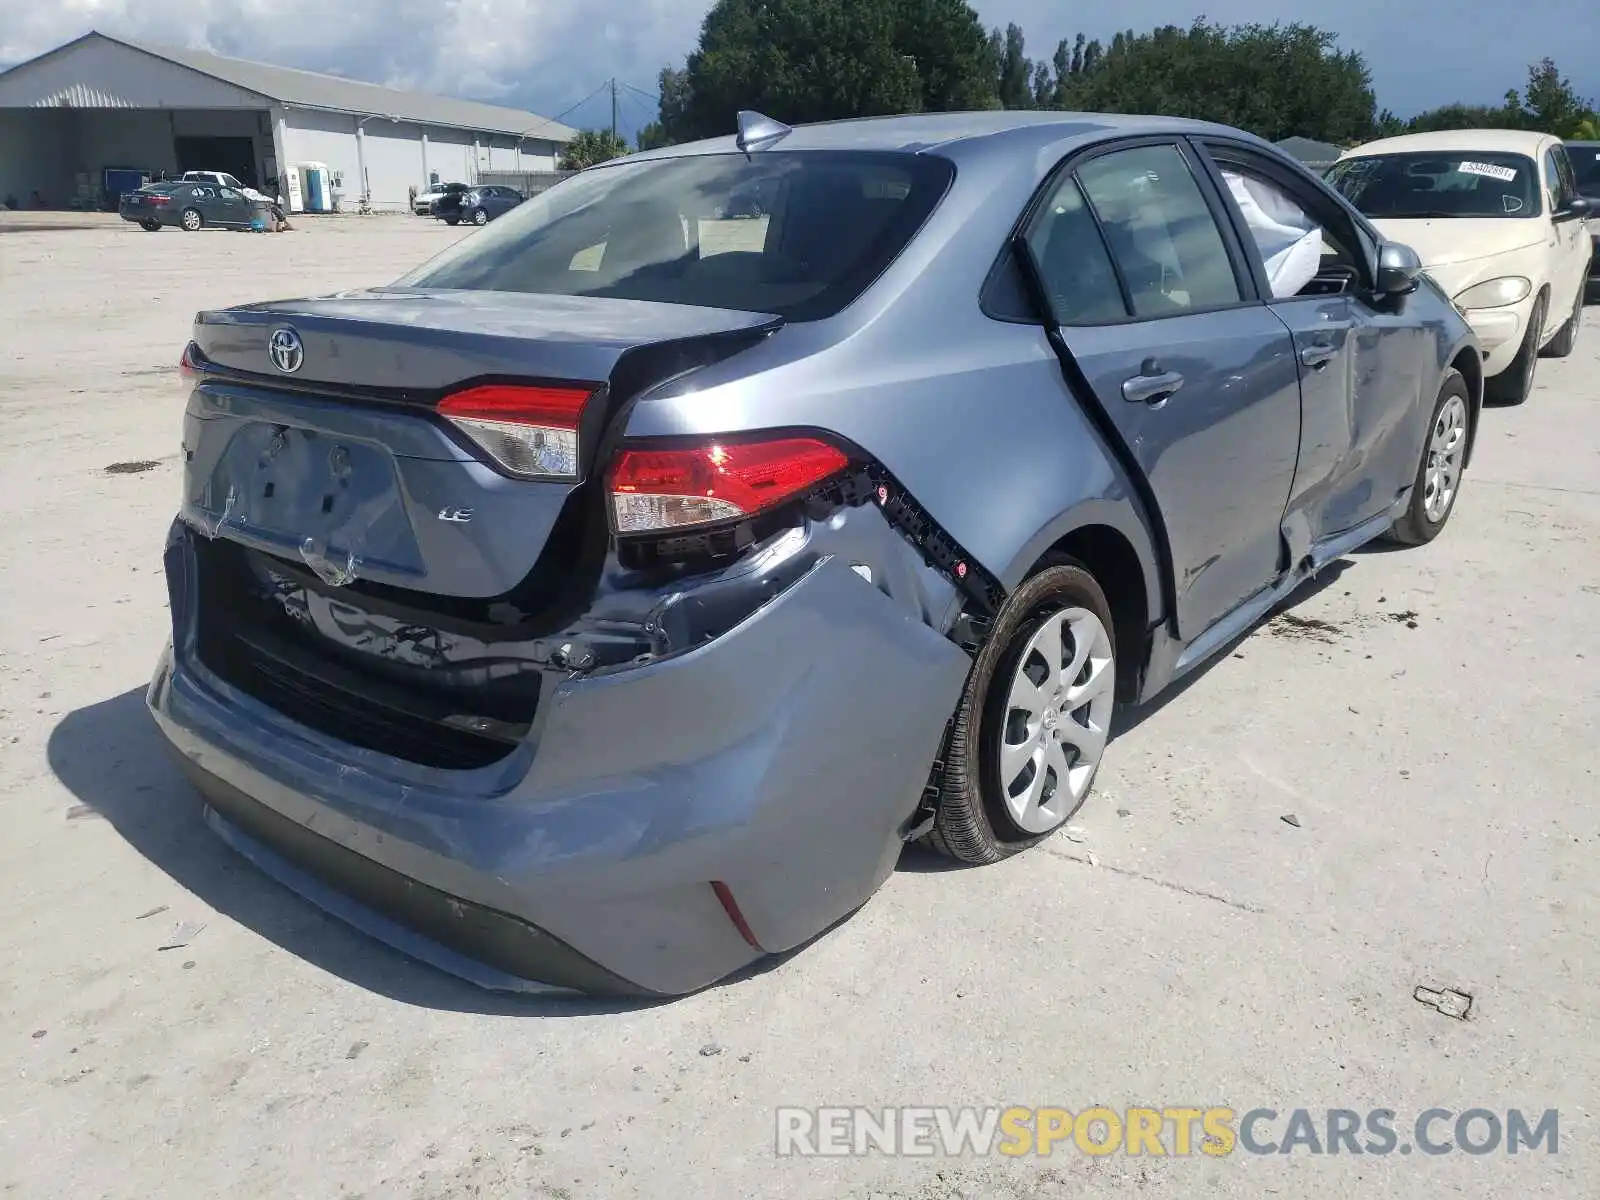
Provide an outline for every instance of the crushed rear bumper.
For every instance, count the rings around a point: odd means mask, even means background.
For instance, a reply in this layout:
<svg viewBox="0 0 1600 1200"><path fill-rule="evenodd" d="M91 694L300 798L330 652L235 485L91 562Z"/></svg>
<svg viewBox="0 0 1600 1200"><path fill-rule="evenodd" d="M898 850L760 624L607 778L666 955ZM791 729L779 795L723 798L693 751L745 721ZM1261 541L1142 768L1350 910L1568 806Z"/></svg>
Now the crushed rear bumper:
<svg viewBox="0 0 1600 1200"><path fill-rule="evenodd" d="M851 568L849 556L825 553L799 579L716 640L670 658L605 674L563 679L542 698L535 730L502 764L471 770L433 769L357 748L287 718L209 671L196 652L192 529L181 526L167 549L174 628L147 694L151 711L211 809L212 825L257 864L325 909L404 951L487 987L525 990L537 984L601 993L672 996L708 985L764 955L800 945L861 905L891 871L971 660L951 641Z"/></svg>

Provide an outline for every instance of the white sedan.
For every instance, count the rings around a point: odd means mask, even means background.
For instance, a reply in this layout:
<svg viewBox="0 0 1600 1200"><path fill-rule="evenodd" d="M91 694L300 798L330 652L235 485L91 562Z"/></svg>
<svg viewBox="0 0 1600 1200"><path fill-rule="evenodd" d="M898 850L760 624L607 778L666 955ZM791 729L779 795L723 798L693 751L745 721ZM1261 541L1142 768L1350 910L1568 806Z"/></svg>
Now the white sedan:
<svg viewBox="0 0 1600 1200"><path fill-rule="evenodd" d="M1580 326L1591 246L1584 222L1592 204L1580 195L1564 143L1549 134L1507 130L1462 130L1408 135L1375 141L1346 152L1327 174L1328 181L1371 220L1385 237L1411 246L1473 327L1482 344L1486 398L1503 403L1521 403L1531 392L1537 357L1570 355Z"/></svg>

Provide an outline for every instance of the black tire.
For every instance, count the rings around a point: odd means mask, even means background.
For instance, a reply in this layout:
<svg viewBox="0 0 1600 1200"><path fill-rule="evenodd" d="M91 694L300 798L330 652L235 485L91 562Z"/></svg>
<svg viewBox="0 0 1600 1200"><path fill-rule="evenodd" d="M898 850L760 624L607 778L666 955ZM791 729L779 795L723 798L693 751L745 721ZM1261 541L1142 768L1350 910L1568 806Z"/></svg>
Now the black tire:
<svg viewBox="0 0 1600 1200"><path fill-rule="evenodd" d="M1471 442L1474 421L1470 390L1460 371L1451 368L1445 376L1426 431L1407 512L1386 532L1385 539L1401 545L1416 546L1431 542L1445 527L1458 499L1463 479L1466 448ZM1465 408L1465 434L1456 453L1457 460L1452 492L1441 515L1435 520L1428 515L1426 484L1434 434L1445 408L1453 399L1459 400Z"/></svg>
<svg viewBox="0 0 1600 1200"><path fill-rule="evenodd" d="M1542 351L1542 356L1552 358L1561 358L1569 356L1574 351L1583 313L1585 287L1580 287L1568 320Z"/></svg>
<svg viewBox="0 0 1600 1200"><path fill-rule="evenodd" d="M472 222L476 226L481 227L487 224L489 219L486 210L480 207L474 210L471 215Z"/></svg>
<svg viewBox="0 0 1600 1200"><path fill-rule="evenodd" d="M455 226L459 224L461 218L457 215L451 215L443 218L443 219L448 226Z"/></svg>
<svg viewBox="0 0 1600 1200"><path fill-rule="evenodd" d="M1505 370L1485 381L1485 399L1495 404L1512 406L1522 404L1532 392L1538 357L1538 338L1542 331L1549 298L1542 293L1531 312L1527 330L1516 356Z"/></svg>
<svg viewBox="0 0 1600 1200"><path fill-rule="evenodd" d="M187 232L197 231L204 227L204 219L200 211L192 207L181 211L179 228Z"/></svg>
<svg viewBox="0 0 1600 1200"><path fill-rule="evenodd" d="M1040 834L1028 834L1013 823L1003 801L991 751L1000 735L1010 678L1033 633L1045 617L1065 607L1082 607L1094 612L1112 639L1112 672L1116 669L1114 623L1104 591L1087 569L1067 556L1053 555L1008 598L995 620L992 631L970 672L949 736L936 822L923 840L934 851L969 864L991 864L1038 844L1066 823L1077 809L1065 814L1055 828ZM1092 791L1092 777L1084 795Z"/></svg>
<svg viewBox="0 0 1600 1200"><path fill-rule="evenodd" d="M153 218L145 218L139 222L141 228L148 232L159 232L162 227L161 223L157 220Z"/></svg>

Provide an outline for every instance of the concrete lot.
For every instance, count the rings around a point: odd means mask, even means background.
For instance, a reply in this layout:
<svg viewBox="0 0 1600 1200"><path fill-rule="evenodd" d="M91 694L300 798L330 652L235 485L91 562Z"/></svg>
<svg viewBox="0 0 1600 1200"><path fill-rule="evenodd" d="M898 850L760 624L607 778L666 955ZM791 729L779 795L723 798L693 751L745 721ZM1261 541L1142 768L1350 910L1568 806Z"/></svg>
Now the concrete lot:
<svg viewBox="0 0 1600 1200"><path fill-rule="evenodd" d="M1419 551L1362 554L1115 741L1082 830L996 868L954 872L917 853L858 916L770 970L676 1003L638 1009L579 1001L514 1002L471 990L353 934L259 875L208 834L143 710L142 691L167 627L159 548L177 496L180 397L174 364L196 308L386 281L463 234L418 219L329 220L283 235L143 233L115 221L28 232L0 225L0 885L0 1188L6 1196L784 1197L809 1198L1242 1197L1592 1196L1600 1164L1593 1107L1600 1070L1600 885L1595 742L1600 712L1600 309L1571 359L1542 362L1536 395L1521 410L1490 410L1454 521L1441 540ZM1560 1109L1559 1155L1091 1158L1068 1148L1045 1160L775 1159L775 1105L1100 1105L1398 1109L1401 1130L1423 1108ZM1470 992L1471 1018L1458 1022L1413 1000L1418 984ZM158 950L178 922L205 923L186 947Z"/></svg>

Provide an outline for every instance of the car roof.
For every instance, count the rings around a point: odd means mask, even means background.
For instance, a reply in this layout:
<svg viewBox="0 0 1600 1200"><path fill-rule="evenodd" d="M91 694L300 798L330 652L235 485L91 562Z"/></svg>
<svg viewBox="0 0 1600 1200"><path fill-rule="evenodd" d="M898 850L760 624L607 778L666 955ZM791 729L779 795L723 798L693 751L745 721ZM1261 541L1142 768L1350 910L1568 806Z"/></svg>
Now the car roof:
<svg viewBox="0 0 1600 1200"><path fill-rule="evenodd" d="M1394 153L1467 151L1483 153L1517 153L1536 157L1548 145L1559 142L1553 135L1534 131L1495 129L1467 129L1416 133L1372 141L1345 152L1342 158Z"/></svg>
<svg viewBox="0 0 1600 1200"><path fill-rule="evenodd" d="M1208 134L1258 139L1227 126L1183 118L1128 114L1000 110L859 118L799 125L769 147L772 151L854 150L914 152L945 151L956 145L1003 137L1044 145L1072 138L1086 143L1110 136L1132 136L1145 133ZM631 155L626 161L738 151L736 137L729 135Z"/></svg>

